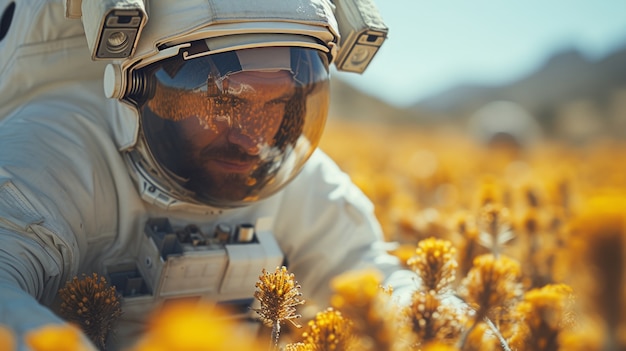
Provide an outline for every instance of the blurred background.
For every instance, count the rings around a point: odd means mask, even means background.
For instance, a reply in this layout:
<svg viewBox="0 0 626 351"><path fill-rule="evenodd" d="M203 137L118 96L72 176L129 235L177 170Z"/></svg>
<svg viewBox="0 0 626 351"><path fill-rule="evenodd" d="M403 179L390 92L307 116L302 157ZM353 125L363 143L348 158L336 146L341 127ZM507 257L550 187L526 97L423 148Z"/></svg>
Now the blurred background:
<svg viewBox="0 0 626 351"><path fill-rule="evenodd" d="M389 37L363 75L333 71L334 80L331 118L376 121L391 123L399 121L432 125L452 124L465 128L471 115L502 114L504 108L517 115L528 114L545 136L566 138L580 143L606 133L626 137L626 0L585 1L581 0L470 1L452 0L430 1L391 0L375 2L389 30ZM512 117L507 123L516 123Z"/></svg>
<svg viewBox="0 0 626 351"><path fill-rule="evenodd" d="M375 1L389 29L388 38L363 75L333 71L330 117L320 145L371 199L387 240L399 244L394 253L405 260L415 253L415 244L430 237L449 239L457 249L460 279L466 275L476 256L496 251L521 262L526 290L560 282L573 286L578 299L576 311L596 322L587 324L601 329L592 331L590 343L577 342L578 348L564 347L568 350L626 350L626 245L626 0L535 0L513 1L479 0L381 0Z"/></svg>
<svg viewBox="0 0 626 351"><path fill-rule="evenodd" d="M443 212L478 211L482 189L488 179L497 179L503 202L521 217L527 205L524 192L532 189L542 201L569 207L561 211L571 213L577 205L582 208L590 197L605 193L626 195L626 1L622 0L527 0L521 1L459 0L418 1L412 0L375 1L389 31L388 38L363 74L332 71L330 115L321 145L373 200L388 237L395 240L418 218L436 213L444 220L451 220Z"/></svg>

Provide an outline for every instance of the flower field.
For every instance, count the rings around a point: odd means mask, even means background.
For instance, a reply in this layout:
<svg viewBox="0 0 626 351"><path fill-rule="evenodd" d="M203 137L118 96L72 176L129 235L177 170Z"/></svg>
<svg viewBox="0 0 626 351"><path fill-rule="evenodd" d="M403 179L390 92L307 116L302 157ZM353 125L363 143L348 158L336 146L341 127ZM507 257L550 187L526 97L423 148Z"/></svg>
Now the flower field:
<svg viewBox="0 0 626 351"><path fill-rule="evenodd" d="M566 350L605 351L626 350L626 143L600 139L580 146L549 140L522 147L505 143L484 145L453 129L423 130L411 125L382 125L330 120L320 145L371 199L388 241L396 243L392 253L417 274L421 283L406 307L395 304L390 288L381 285L381 277L374 271L350 272L331 281L335 293L327 310L319 311L313 320L301 320L297 310L306 298L300 294L297 279L283 267L260 273L255 295L262 305L256 312L267 327L262 341L241 335L228 323L219 321L223 313L210 306L175 305L155 316L143 339L131 351L166 350L342 350L385 351L408 350L434 351L505 350L529 351ZM74 328L39 330L27 335L27 343L35 350L60 350L50 345L62 345L62 350L84 350ZM0 349L12 349L10 331L0 328ZM103 287L97 297L111 302L110 289ZM289 327L289 336L281 335L281 327ZM103 284L94 275L93 284ZM75 282L85 292L85 283Z"/></svg>
<svg viewBox="0 0 626 351"><path fill-rule="evenodd" d="M400 244L394 253L416 271L427 288L415 293L413 310L405 311L405 325L412 326L409 345L403 345L398 349L486 350L626 350L626 156L626 144L622 141L600 139L580 145L550 140L520 147L505 143L485 145L454 129L422 130L412 125L388 126L331 121L321 147L329 153L374 202L387 239ZM453 317L440 304L446 289L461 297L471 308L469 315ZM447 345L429 348L432 342Z"/></svg>

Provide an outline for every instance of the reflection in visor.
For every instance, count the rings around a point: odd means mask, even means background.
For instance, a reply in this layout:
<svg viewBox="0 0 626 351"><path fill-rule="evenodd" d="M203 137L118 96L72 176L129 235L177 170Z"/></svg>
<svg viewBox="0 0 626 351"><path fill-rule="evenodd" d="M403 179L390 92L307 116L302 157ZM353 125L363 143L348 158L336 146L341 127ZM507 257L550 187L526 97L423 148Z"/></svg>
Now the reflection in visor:
<svg viewBox="0 0 626 351"><path fill-rule="evenodd" d="M327 107L327 67L314 51L305 49L270 48L243 50L251 54L255 50L276 50L274 54L288 54L289 67L275 65L259 70L238 70L232 61L237 59L233 52L202 57L187 61L178 57L166 60L157 66L149 66L144 73L150 85L150 95L140 106L143 134L152 155L174 186L192 194L195 201L219 206L236 206L265 197L274 192L295 176L318 142L324 123ZM315 97L323 105L307 107L307 98ZM220 60L228 59L226 68Z"/></svg>

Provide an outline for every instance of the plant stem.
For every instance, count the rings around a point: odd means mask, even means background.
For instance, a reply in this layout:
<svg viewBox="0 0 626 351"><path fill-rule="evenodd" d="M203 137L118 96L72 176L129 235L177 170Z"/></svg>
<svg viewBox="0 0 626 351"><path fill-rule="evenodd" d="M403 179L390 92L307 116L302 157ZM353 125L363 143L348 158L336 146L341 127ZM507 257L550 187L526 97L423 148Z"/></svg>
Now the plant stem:
<svg viewBox="0 0 626 351"><path fill-rule="evenodd" d="M280 321L276 320L273 325L272 327L270 345L270 351L279 351L278 343L279 339L280 329Z"/></svg>
<svg viewBox="0 0 626 351"><path fill-rule="evenodd" d="M506 351L511 351L511 350L506 341L492 321L485 317L484 320L497 337L503 350Z"/></svg>
<svg viewBox="0 0 626 351"><path fill-rule="evenodd" d="M458 345L459 350L463 350L466 342L469 335L477 325L479 321L478 319L475 319L473 323L469 328L464 331L460 338Z"/></svg>

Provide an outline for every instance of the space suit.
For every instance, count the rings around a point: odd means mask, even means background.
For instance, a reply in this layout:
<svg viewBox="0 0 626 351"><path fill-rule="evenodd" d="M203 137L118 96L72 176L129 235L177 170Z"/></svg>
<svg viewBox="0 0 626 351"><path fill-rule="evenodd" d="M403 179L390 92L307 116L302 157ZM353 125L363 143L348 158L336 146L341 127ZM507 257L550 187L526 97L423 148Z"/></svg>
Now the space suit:
<svg viewBox="0 0 626 351"><path fill-rule="evenodd" d="M226 303L251 304L255 281L262 269L284 264L295 274L306 300L325 308L330 293L328 282L333 276L351 269L375 266L398 291L414 288L414 276L388 255L371 203L350 180L317 146L327 113L329 64L337 61L339 37L334 4L326 0L249 2L206 0L149 1L135 24L142 26L141 37L116 59L98 59L97 42L102 37L85 24L87 14L104 1L74 0L1 0L0 66L0 324L10 327L20 339L25 332L46 324L64 322L50 310L59 289L74 276L96 272L112 281L124 296L124 312L117 335L120 346L132 343L133 325L141 325L148 311L169 299L191 296ZM216 137L238 128L240 140ZM239 147L221 147L217 140L225 139ZM123 43L126 37L111 37L110 45ZM138 16L123 9L118 16Z"/></svg>

